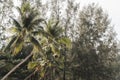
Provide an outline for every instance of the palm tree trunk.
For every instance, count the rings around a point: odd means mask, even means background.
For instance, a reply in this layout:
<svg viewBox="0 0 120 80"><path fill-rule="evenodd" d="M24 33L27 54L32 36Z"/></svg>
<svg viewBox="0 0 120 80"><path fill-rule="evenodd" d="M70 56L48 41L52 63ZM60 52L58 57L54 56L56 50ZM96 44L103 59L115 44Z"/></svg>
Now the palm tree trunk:
<svg viewBox="0 0 120 80"><path fill-rule="evenodd" d="M66 52L64 55L64 67L63 76L63 80L66 80Z"/></svg>
<svg viewBox="0 0 120 80"><path fill-rule="evenodd" d="M64 63L63 76L63 80L66 80L66 49L65 47L64 56Z"/></svg>
<svg viewBox="0 0 120 80"><path fill-rule="evenodd" d="M31 52L26 58L19 63L8 72L1 80L4 80L13 72L20 66L25 62L31 57L33 53Z"/></svg>
<svg viewBox="0 0 120 80"><path fill-rule="evenodd" d="M28 76L23 80L27 80L37 72L37 70L36 70L33 72Z"/></svg>

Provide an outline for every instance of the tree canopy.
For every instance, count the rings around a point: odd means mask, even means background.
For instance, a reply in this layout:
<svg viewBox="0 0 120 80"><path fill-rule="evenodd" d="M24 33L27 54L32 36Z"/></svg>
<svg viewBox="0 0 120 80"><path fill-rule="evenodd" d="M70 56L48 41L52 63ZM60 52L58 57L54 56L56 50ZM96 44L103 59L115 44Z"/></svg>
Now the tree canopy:
<svg viewBox="0 0 120 80"><path fill-rule="evenodd" d="M0 79L3 80L41 80L118 80L119 76L119 71L115 71L119 68L118 62L119 64L118 47L118 42L115 36L115 31L113 30L114 26L112 26L109 17L107 13L105 13L103 9L97 5L93 3L86 6L81 9L78 3L76 3L71 0L53 0L47 1L43 4L42 0L28 0L20 1L20 6L14 6L14 2L10 0L5 1L0 3L3 6L0 6L1 17L0 18L0 29L1 27L0 36L0 47L2 47L0 53ZM15 16L14 11L15 9L18 13L18 16ZM7 36L3 35L7 32Z"/></svg>

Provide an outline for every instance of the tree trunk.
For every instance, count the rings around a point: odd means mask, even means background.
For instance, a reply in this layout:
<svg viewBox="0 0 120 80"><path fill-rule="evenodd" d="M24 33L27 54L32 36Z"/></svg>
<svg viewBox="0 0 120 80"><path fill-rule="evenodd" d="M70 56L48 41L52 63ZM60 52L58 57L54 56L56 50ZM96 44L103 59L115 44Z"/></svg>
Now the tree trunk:
<svg viewBox="0 0 120 80"><path fill-rule="evenodd" d="M37 70L35 70L35 71L25 78L24 80L27 80L37 72Z"/></svg>
<svg viewBox="0 0 120 80"><path fill-rule="evenodd" d="M65 48L64 59L64 65L63 76L63 80L66 80L66 50Z"/></svg>
<svg viewBox="0 0 120 80"><path fill-rule="evenodd" d="M25 62L32 56L32 51L26 58L19 63L8 72L1 80L4 80L13 72L20 66Z"/></svg>

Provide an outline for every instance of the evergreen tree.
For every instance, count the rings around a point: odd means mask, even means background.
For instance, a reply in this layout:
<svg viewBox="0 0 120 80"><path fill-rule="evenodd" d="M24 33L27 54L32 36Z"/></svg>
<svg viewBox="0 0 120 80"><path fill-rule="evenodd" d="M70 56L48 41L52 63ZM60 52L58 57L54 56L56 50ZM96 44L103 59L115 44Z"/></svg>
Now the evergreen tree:
<svg viewBox="0 0 120 80"><path fill-rule="evenodd" d="M74 80L80 79L91 80L114 80L115 76L114 75L114 71L111 66L114 61L115 61L115 57L117 54L117 43L115 37L115 33L113 30L113 26L111 26L110 21L108 18L108 15L104 13L104 12L101 8L94 4L91 4L86 7L84 7L81 11L79 15L79 20L78 27L77 27L79 31L79 36L73 44L73 47L72 54L76 56L74 57L73 61L74 61L72 65L73 67L73 72Z"/></svg>

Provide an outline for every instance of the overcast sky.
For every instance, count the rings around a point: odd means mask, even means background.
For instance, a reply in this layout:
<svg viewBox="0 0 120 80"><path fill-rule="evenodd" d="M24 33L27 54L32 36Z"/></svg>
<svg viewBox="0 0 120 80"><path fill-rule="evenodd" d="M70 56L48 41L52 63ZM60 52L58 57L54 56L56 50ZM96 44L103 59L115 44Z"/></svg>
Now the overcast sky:
<svg viewBox="0 0 120 80"><path fill-rule="evenodd" d="M114 28L117 34L117 37L120 41L120 0L76 0L79 1L81 6L89 4L90 3L94 3L92 2L99 4L99 6L101 6L105 12L106 11L108 13L110 20L111 18L112 25L114 25Z"/></svg>
<svg viewBox="0 0 120 80"><path fill-rule="evenodd" d="M85 6L86 5L94 2L95 3L102 7L104 11L108 13L109 17L111 20L112 25L114 25L114 28L117 34L117 37L120 41L120 21L119 23L120 19L120 8L119 10L120 6L120 0L77 0L75 1L80 2L80 6ZM19 4L15 1L17 1L18 0L14 0L15 2L16 3L17 3L16 5L17 5ZM45 0L41 0L43 1ZM72 0L74 1L76 0Z"/></svg>

